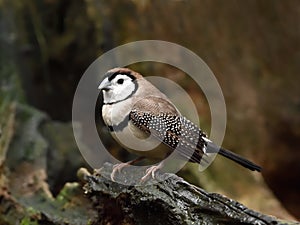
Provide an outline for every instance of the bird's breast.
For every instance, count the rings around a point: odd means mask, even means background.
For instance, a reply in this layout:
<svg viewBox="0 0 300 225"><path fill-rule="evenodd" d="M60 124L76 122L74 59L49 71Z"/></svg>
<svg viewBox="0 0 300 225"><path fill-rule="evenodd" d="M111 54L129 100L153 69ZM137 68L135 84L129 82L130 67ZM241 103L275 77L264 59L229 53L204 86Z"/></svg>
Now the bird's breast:
<svg viewBox="0 0 300 225"><path fill-rule="evenodd" d="M121 130L117 130L111 131L111 134L114 139L124 148L130 152L137 155L144 156L148 158L157 159L161 159L165 158L165 156L169 154L170 150L168 147L163 144L156 138L148 134L143 132L138 128L136 127L129 121L128 126L125 127Z"/></svg>
<svg viewBox="0 0 300 225"><path fill-rule="evenodd" d="M124 121L129 119L128 116L131 109L132 108L127 105L129 104L120 103L115 104L109 105L110 104L103 105L102 110L102 116L104 121L107 126L116 126Z"/></svg>

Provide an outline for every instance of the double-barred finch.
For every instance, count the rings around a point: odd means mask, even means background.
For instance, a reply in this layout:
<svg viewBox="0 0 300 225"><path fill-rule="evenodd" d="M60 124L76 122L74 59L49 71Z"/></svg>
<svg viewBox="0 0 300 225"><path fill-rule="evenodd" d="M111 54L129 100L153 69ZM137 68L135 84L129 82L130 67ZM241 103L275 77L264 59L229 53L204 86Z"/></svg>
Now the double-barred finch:
<svg viewBox="0 0 300 225"><path fill-rule="evenodd" d="M126 68L114 68L106 73L105 77L98 88L103 91L103 99L102 116L112 135L124 148L131 152L140 156L137 160L132 161L114 166L111 178L114 180L115 173L120 171L124 166L134 163L141 159L146 158L162 160L174 151L183 159L200 164L206 162L205 158L211 153L217 153L253 171L261 171L261 167L242 157L228 150L221 148L208 139L207 135L193 123L181 115L178 110L166 96L138 73ZM159 165L150 167L147 171L142 180L147 179L150 174L153 178L156 170L163 167L163 160ZM164 143L164 147L158 146L160 143Z"/></svg>

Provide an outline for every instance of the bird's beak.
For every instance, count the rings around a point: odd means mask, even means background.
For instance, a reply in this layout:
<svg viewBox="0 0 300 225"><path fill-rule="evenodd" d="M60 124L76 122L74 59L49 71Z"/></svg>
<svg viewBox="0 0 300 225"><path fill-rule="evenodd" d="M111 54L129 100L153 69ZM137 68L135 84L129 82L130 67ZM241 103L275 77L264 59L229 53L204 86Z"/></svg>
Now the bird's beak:
<svg viewBox="0 0 300 225"><path fill-rule="evenodd" d="M107 91L111 89L110 85L110 81L109 83L108 78L105 78L100 84L98 87L99 90Z"/></svg>

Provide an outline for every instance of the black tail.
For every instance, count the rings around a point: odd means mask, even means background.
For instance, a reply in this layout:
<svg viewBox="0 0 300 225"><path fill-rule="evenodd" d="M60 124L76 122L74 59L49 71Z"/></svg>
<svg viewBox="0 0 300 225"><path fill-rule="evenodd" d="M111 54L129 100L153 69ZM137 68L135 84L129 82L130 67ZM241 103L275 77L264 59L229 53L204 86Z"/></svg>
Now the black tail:
<svg viewBox="0 0 300 225"><path fill-rule="evenodd" d="M237 154L225 149L221 148L220 148L211 142L208 142L207 147L207 152L210 153L217 153L239 164L244 167L249 169L253 171L256 171L261 172L261 167L248 160Z"/></svg>

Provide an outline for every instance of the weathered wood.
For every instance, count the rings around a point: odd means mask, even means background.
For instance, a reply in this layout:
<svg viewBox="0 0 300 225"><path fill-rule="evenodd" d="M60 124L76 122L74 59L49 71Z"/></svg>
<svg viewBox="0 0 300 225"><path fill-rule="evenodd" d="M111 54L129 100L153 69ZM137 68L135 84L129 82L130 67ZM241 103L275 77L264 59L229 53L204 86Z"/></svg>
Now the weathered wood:
<svg viewBox="0 0 300 225"><path fill-rule="evenodd" d="M252 210L237 202L219 194L213 193L208 193L202 189L190 184L174 174L157 174L156 178L159 182L154 183L134 186L117 183L106 178L111 174L112 164L105 164L104 167L90 175L82 170L79 174L86 183L84 187L86 193L93 202L98 211L99 217L99 223L122 224L194 224L287 224L284 222L280 221L274 217L268 216ZM137 167L135 176L139 176L141 172ZM125 175L127 168L124 168Z"/></svg>

